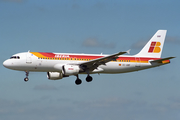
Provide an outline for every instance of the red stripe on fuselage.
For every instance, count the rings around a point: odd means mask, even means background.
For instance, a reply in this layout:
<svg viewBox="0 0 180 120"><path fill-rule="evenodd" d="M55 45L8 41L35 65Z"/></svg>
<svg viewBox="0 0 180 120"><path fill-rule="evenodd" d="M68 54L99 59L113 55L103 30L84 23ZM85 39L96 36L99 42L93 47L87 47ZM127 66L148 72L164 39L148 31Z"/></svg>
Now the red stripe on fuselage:
<svg viewBox="0 0 180 120"><path fill-rule="evenodd" d="M106 57L104 56L100 56L96 55L98 56L94 55L96 56L90 55L80 55L66 54L57 53L57 54L54 53L40 52L39 53L46 57L53 58L69 58L84 59L97 59L102 57ZM155 60L162 59L160 58L156 58L142 57L135 57L131 56L133 57L129 56L130 57L126 56L122 56L116 59L119 60L136 60L137 58L141 60L139 61L144 61Z"/></svg>
<svg viewBox="0 0 180 120"><path fill-rule="evenodd" d="M73 58L82 59L97 59L105 56L97 56L83 55L69 55L69 58Z"/></svg>
<svg viewBox="0 0 180 120"><path fill-rule="evenodd" d="M51 58L55 57L55 54L53 53L42 52L38 52L41 54L46 57L51 57Z"/></svg>

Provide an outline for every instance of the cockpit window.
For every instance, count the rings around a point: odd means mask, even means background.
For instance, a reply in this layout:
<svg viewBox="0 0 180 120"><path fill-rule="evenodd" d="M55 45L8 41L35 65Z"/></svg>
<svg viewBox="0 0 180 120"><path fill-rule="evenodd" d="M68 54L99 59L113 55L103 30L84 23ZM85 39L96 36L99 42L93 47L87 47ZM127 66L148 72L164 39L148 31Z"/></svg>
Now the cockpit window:
<svg viewBox="0 0 180 120"><path fill-rule="evenodd" d="M13 56L9 59L20 59L20 57L18 56Z"/></svg>

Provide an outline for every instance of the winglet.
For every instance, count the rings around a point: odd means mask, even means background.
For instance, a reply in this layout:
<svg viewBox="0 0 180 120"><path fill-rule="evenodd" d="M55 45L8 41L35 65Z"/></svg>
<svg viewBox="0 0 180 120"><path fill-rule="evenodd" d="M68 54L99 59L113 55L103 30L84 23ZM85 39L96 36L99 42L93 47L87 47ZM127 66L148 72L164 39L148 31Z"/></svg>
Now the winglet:
<svg viewBox="0 0 180 120"><path fill-rule="evenodd" d="M127 50L129 51L125 51L129 54L130 54L131 49Z"/></svg>

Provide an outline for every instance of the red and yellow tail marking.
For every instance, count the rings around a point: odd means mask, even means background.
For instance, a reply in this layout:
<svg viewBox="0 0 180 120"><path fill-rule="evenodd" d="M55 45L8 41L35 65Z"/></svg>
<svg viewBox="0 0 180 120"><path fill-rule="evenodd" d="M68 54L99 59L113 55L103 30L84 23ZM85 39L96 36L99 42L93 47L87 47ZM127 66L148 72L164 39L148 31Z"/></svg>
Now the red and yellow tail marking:
<svg viewBox="0 0 180 120"><path fill-rule="evenodd" d="M170 60L165 60L161 62L164 64L170 63Z"/></svg>
<svg viewBox="0 0 180 120"><path fill-rule="evenodd" d="M148 52L151 53L159 53L161 50L160 45L161 47L161 43L159 42L152 42Z"/></svg>

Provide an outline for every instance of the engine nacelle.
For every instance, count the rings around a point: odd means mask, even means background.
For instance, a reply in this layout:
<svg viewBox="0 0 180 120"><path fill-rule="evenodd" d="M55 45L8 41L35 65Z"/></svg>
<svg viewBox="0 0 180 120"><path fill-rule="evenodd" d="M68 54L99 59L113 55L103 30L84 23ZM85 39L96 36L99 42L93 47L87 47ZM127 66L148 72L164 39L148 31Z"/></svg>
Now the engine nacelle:
<svg viewBox="0 0 180 120"><path fill-rule="evenodd" d="M63 74L59 72L47 72L47 75L48 79L52 80L56 80L61 79L63 78Z"/></svg>
<svg viewBox="0 0 180 120"><path fill-rule="evenodd" d="M78 74L80 70L79 66L75 65L65 65L62 67L62 71L63 75L77 75Z"/></svg>

